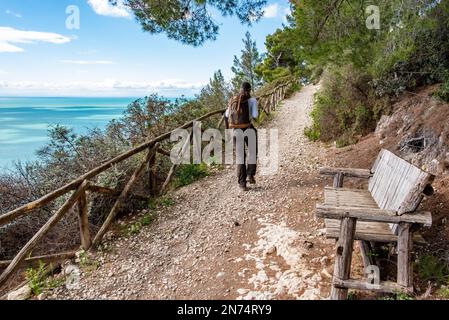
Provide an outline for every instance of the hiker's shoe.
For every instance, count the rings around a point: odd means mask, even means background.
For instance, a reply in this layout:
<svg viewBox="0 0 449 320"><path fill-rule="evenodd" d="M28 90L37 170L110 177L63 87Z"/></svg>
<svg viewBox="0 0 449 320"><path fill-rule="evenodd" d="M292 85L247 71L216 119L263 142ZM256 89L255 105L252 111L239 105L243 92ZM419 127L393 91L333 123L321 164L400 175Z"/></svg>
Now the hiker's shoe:
<svg viewBox="0 0 449 320"><path fill-rule="evenodd" d="M241 191L245 192L249 191L248 187L245 185L240 185L239 187Z"/></svg>
<svg viewBox="0 0 449 320"><path fill-rule="evenodd" d="M255 180L254 176L249 176L248 179L249 179L249 183L253 185L256 184L256 180Z"/></svg>

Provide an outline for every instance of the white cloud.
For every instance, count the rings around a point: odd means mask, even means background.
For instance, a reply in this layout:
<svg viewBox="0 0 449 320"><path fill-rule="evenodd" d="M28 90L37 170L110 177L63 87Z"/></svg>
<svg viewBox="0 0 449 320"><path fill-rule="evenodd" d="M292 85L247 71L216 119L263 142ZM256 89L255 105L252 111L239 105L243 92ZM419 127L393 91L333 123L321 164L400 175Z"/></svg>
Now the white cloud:
<svg viewBox="0 0 449 320"><path fill-rule="evenodd" d="M4 70L0 69L0 75L6 75L10 73Z"/></svg>
<svg viewBox="0 0 449 320"><path fill-rule="evenodd" d="M61 62L69 64L86 65L104 65L113 64L113 62L112 61L102 60L61 60Z"/></svg>
<svg viewBox="0 0 449 320"><path fill-rule="evenodd" d="M0 53L8 52L9 53L22 52L25 50L13 44L21 43L22 44L29 44L39 42L45 42L55 44L61 44L70 42L72 40L70 38L54 33L41 32L33 31L28 31L20 30L9 27L0 27Z"/></svg>
<svg viewBox="0 0 449 320"><path fill-rule="evenodd" d="M117 1L117 5L113 6L109 1L110 0L88 0L87 2L98 15L108 16L113 17L130 17L130 13L121 0Z"/></svg>
<svg viewBox="0 0 449 320"><path fill-rule="evenodd" d="M56 82L28 81L0 81L0 91L26 91L30 90L44 92L75 92L73 91L82 92L100 93L109 92L118 93L123 91L130 92L142 92L146 93L175 90L198 90L204 87L207 83L199 82L189 82L179 79L170 79L159 81L149 82L120 81L112 79L101 81Z"/></svg>
<svg viewBox="0 0 449 320"><path fill-rule="evenodd" d="M13 16L17 18L22 18L22 15L18 13L12 11L8 9L8 10L5 11L6 14Z"/></svg>
<svg viewBox="0 0 449 320"><path fill-rule="evenodd" d="M279 5L278 3L274 3L269 5L264 8L264 17L267 18L275 18L277 17L280 10Z"/></svg>

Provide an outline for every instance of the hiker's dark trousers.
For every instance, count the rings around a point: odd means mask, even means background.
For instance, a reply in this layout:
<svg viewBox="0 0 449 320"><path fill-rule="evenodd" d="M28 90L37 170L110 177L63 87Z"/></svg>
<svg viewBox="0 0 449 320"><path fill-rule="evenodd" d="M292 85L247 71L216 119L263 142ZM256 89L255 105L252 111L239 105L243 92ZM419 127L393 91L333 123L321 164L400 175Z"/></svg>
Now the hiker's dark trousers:
<svg viewBox="0 0 449 320"><path fill-rule="evenodd" d="M247 177L256 175L257 165L258 146L257 145L258 142L257 137L257 130L252 126L246 129L241 129L240 133L243 132L244 136L244 141L243 148L240 148L240 150L244 150L242 157L239 162L239 143L236 142L236 139L238 139L238 135L235 131L240 129L234 129L234 142L236 153L238 182L240 186L246 186L247 181ZM254 139L250 138L251 136L256 138Z"/></svg>

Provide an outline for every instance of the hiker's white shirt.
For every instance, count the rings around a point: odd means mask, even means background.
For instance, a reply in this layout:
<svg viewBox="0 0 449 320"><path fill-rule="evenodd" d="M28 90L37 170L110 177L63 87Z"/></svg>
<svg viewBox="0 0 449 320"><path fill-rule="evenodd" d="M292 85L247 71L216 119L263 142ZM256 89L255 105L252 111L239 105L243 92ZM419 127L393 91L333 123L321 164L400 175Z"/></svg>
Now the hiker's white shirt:
<svg viewBox="0 0 449 320"><path fill-rule="evenodd" d="M252 119L257 119L259 115L258 108L257 98L251 98L248 100L249 108L249 112ZM229 118L229 106L227 110L226 109L225 117L228 118Z"/></svg>

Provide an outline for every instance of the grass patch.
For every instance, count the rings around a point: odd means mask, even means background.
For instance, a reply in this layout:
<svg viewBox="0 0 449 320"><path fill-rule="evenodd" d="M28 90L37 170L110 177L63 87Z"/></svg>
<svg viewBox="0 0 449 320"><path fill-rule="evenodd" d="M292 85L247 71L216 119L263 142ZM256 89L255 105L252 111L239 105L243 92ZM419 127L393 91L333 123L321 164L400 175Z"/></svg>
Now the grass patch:
<svg viewBox="0 0 449 320"><path fill-rule="evenodd" d="M175 175L174 185L177 188L192 184L193 182L197 181L202 178L209 176L210 173L207 164L203 163L198 165L196 164L191 164L181 165L178 169Z"/></svg>
<svg viewBox="0 0 449 320"><path fill-rule="evenodd" d="M168 197L163 197L159 199L159 203L162 207L167 208L172 207L175 203L175 202L172 198Z"/></svg>
<svg viewBox="0 0 449 320"><path fill-rule="evenodd" d="M148 208L151 210L156 210L160 208L168 208L172 206L176 203L174 199L170 197L166 196L158 198L151 198L148 203Z"/></svg>
<svg viewBox="0 0 449 320"><path fill-rule="evenodd" d="M412 295L402 292L396 292L394 293L380 298L379 300L403 300L401 301L410 300L415 300L415 299Z"/></svg>
<svg viewBox="0 0 449 320"><path fill-rule="evenodd" d="M60 286L64 283L64 279L60 279L48 277L48 270L52 268L52 265L47 266L46 264L39 260L39 264L37 268L31 268L31 267L26 270L26 277L28 284L31 289L33 295L37 296L46 290L50 289L54 289Z"/></svg>
<svg viewBox="0 0 449 320"><path fill-rule="evenodd" d="M100 265L99 261L96 260L91 257L87 251L81 250L78 255L79 263L80 267L84 270L88 272L90 272L94 271L98 269Z"/></svg>
<svg viewBox="0 0 449 320"><path fill-rule="evenodd" d="M274 118L275 112L271 112L270 114L264 113L266 112L261 111L258 118L255 121L255 125L258 127L265 123L266 122L270 121Z"/></svg>
<svg viewBox="0 0 449 320"><path fill-rule="evenodd" d="M442 84L441 85L439 89L434 93L434 96L440 99L445 102L449 103L449 78L447 81Z"/></svg>
<svg viewBox="0 0 449 320"><path fill-rule="evenodd" d="M449 298L449 288L447 286L443 286L437 291L437 295L442 298L448 300Z"/></svg>
<svg viewBox="0 0 449 320"><path fill-rule="evenodd" d="M156 218L156 214L152 213L148 213L143 216L136 221L128 225L124 226L122 230L122 234L127 237L136 235L140 233L143 227L151 225ZM168 203L165 204L168 205Z"/></svg>
<svg viewBox="0 0 449 320"><path fill-rule="evenodd" d="M416 266L418 273L420 277L423 281L432 281L438 284L446 284L449 279L449 272L447 264L442 261L438 258L434 256L430 255L424 255L418 259Z"/></svg>

